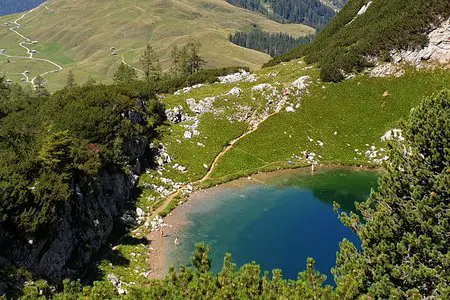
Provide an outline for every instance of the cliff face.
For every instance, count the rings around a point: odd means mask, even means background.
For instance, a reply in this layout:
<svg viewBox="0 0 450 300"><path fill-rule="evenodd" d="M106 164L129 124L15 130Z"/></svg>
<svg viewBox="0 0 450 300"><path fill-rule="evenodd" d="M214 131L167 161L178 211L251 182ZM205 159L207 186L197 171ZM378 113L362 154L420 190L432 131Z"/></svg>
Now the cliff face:
<svg viewBox="0 0 450 300"><path fill-rule="evenodd" d="M42 237L26 237L17 235L13 231L0 227L0 262L6 263L13 262L15 266L27 269L37 277L43 277L52 282L59 282L65 278L78 276L83 273L93 257L107 241L112 231L115 218L120 216L125 202L130 200L140 169L139 158L143 156L148 146L148 141L145 139L131 141L127 146L132 156L130 160L132 173L128 175L121 170L112 171L105 168L100 172L95 180L88 183L81 183L74 179L73 184L74 197L59 208L57 225L50 229L54 234ZM1 288L6 289L6 285L2 284L0 279L0 296L3 292Z"/></svg>
<svg viewBox="0 0 450 300"><path fill-rule="evenodd" d="M72 200L65 203L60 209L58 222L53 235L35 240L17 236L0 228L1 232L3 253L8 260L14 262L16 266L26 268L37 276L46 278L54 282L58 282L65 278L75 276L86 267L94 255L106 242L113 228L114 218L119 216L124 203L130 199L135 181L135 174L127 175L123 171L112 172L104 170L98 176L97 180L89 186L81 187L75 183L75 195ZM140 146L140 154L143 155L144 147Z"/></svg>

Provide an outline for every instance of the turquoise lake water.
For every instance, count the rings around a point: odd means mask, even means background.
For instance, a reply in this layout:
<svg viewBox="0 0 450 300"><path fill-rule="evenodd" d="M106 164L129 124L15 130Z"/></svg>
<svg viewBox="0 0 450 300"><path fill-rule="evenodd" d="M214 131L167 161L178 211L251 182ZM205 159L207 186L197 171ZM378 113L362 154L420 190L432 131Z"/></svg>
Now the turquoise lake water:
<svg viewBox="0 0 450 300"><path fill-rule="evenodd" d="M298 172L268 178L264 184L253 184L237 187L224 188L193 205L187 212L189 223L179 235L182 244L178 247L171 247L168 256L169 265L190 265L190 256L197 242L204 241L212 246L212 270L217 273L222 267L224 254L228 252L232 253L232 260L239 266L255 260L260 265L262 270L282 269L285 278L296 279L298 272L304 270L307 257L313 257L316 262L316 268L328 276L327 283L333 284L330 269L334 266L339 243L345 237L359 246L359 241L356 235L340 222L333 210L333 201L339 202L344 211L355 211L354 202L365 200L369 195L372 188L376 188L378 173L345 169L322 169L312 174L308 172Z"/></svg>

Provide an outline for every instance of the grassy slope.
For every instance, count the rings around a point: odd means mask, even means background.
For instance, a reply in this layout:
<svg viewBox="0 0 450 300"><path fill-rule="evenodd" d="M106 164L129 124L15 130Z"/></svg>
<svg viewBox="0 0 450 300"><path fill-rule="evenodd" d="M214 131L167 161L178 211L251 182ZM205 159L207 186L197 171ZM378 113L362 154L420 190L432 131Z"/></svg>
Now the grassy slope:
<svg viewBox="0 0 450 300"><path fill-rule="evenodd" d="M445 87L450 88L450 73L443 71L433 73L414 71L399 79L359 77L339 84L317 84L309 90L311 94L304 96L302 108L295 113L282 113L270 119L254 134L243 140L224 156L213 175L215 179L226 178L234 174L238 175L248 173L278 162L284 165L291 159L292 154L298 154L304 149L322 156L318 162L325 164L366 165L371 164L365 156L355 154L355 149L363 150L363 154L368 148L367 144L382 147L381 137L389 128L394 128L399 119L407 116L410 109L417 105L423 98L432 94ZM315 140L322 140L325 144L322 148L314 142L308 141L308 136ZM383 96L384 92L389 92L389 96Z"/></svg>
<svg viewBox="0 0 450 300"><path fill-rule="evenodd" d="M240 98L227 97L229 102L216 101L216 107L234 107L238 104L247 104L258 110L265 105L265 99L256 98L252 100L251 88L260 83L279 84L280 90L302 75L309 75L314 79L308 90L308 94L304 95L301 101L302 105L295 113L289 113L283 110L263 123L258 130L241 140L221 158L206 185L212 184L259 171L290 167L304 166L308 163L301 159L292 159L293 154L300 156L303 150L316 153L318 162L322 164L373 165L363 153L373 145L378 149L384 146L380 139L388 129L395 128L397 121L404 116L425 97L445 87L450 88L450 73L442 70L434 71L417 71L409 70L405 76L400 78L369 78L366 74L338 84L320 82L318 69L306 67L303 62L298 60L257 72L258 81L254 83L216 84L207 86L179 96L170 95L163 100L168 108L181 104L187 109L185 100L189 98L201 99L226 93L235 85L244 90ZM249 129L247 123L230 123L224 119L234 112L232 108L226 111L224 115L217 117L207 114L201 116L200 129L201 135L190 140L183 139L184 128L182 123L171 126L166 129L162 139L174 161L163 171L163 176L182 182L191 182L202 178L207 171L202 164L210 166L215 157L229 142ZM187 173L178 172L169 167L176 163L187 167ZM145 190L141 205L148 205L147 196L156 195L152 190ZM141 182L154 182L146 174ZM205 144L205 148L197 146L198 142ZM289 160L297 162L293 165L287 164ZM325 142L323 146L318 145L317 141ZM359 150L363 154L357 154L355 149ZM279 74L275 77L268 74ZM159 176L153 171L154 177Z"/></svg>
<svg viewBox="0 0 450 300"><path fill-rule="evenodd" d="M232 87L237 86L243 90L242 96L237 98L228 96L222 97L216 101L216 107L229 107L222 116L215 117L210 114L202 115L199 129L201 135L190 140L181 138L184 132L183 123L167 126L162 131L162 140L174 161L166 166L162 176L181 182L190 182L202 178L207 172L203 164L211 164L215 157L230 141L248 130L247 124L240 122L230 123L224 119L232 113L236 104L247 104L258 110L265 103L265 99L257 97L252 101L251 88L260 83L280 83L279 88L288 85L301 76L309 74L313 79L307 94L303 96L301 107L294 113L281 112L262 123L258 130L239 141L232 149L220 159L212 176L203 186L214 184L263 170L304 166L308 163L298 159L294 165L287 164L293 154L299 154L303 150L312 151L321 156L317 159L323 164L372 165L365 156L356 154L355 149L365 151L373 144L377 149L383 146L380 138L389 128L395 128L399 119L407 116L411 108L415 107L423 98L432 94L443 88L450 88L450 73L444 70L430 71L420 71L408 70L405 76L400 78L370 78L365 75L359 75L354 79L339 83L323 83L318 80L319 69L307 67L302 61L296 60L284 64L257 71L258 81L253 83L215 84L196 89L189 93L177 96L169 95L163 100L168 108L181 105L188 109L184 101L189 98L202 99L209 96L215 96L227 93ZM130 265L111 265L105 261L100 265L105 274L112 273L118 274L127 282L146 282L145 278L139 274L146 268L145 256L141 254L139 258L129 253L142 253L141 245L123 245L118 248L120 253L131 261ZM153 190L144 188L144 183L153 183L163 186L156 171L151 171L140 178L140 187L144 189L137 205L147 210L152 204L157 205L163 198ZM171 168L175 162L187 167L187 173L181 173ZM323 147L316 144L318 139L325 143ZM177 198L172 201L174 205L184 198ZM205 144L205 148L197 146L197 142ZM153 203L148 197L157 197ZM133 268L137 268L139 272L133 274ZM314 139L314 143L308 140L308 136ZM223 103L225 97L229 100ZM194 115L187 110L187 114Z"/></svg>
<svg viewBox="0 0 450 300"><path fill-rule="evenodd" d="M25 17L20 23L26 25L20 32L40 42L35 49L41 52L38 57L53 59L68 69L72 69L81 82L89 75L97 79L110 80L121 60L121 53L131 65L139 66L139 55L148 42L155 48L163 64L167 67L171 46L181 45L187 41L189 35L195 34L203 44L202 54L208 62L208 67L217 67L233 65L246 65L254 69L258 68L271 57L265 54L233 45L227 39L228 34L240 30L244 30L252 23L258 23L265 31L276 32L286 32L296 36L312 33L312 29L303 25L289 24L280 24L267 20L264 16L234 7L221 0L119 0L115 1L103 0L80 0L76 1L64 0L54 0L48 2L48 7L55 10L51 13L43 7ZM5 27L0 26L0 48L7 48L9 55L24 55L24 50L18 47L19 38ZM48 75L51 89L60 88L64 83L67 70L60 73ZM0 23L17 19L16 15L0 17ZM111 55L110 47L117 47L119 55L115 57ZM23 69L23 62L18 62L14 65L17 70Z"/></svg>

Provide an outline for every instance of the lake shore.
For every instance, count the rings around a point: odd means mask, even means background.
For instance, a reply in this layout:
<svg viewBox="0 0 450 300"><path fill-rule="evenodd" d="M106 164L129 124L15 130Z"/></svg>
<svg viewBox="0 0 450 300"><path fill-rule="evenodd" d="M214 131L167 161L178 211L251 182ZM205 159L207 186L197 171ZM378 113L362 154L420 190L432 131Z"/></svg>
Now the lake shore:
<svg viewBox="0 0 450 300"><path fill-rule="evenodd" d="M266 184L272 179L293 176L297 174L307 174L309 173L313 175L323 170L338 169L361 171L368 171L381 172L380 168L357 167L335 166L322 166L313 171L309 168L286 169L269 172L265 172L254 174L250 176L237 179L212 187L195 191L189 196L188 200L182 204L177 206L169 215L164 218L165 224L162 237L160 231L151 232L148 236L150 247L148 263L150 267L149 279L162 278L166 275L170 266L167 260L167 254L172 247L176 247L174 242L176 237L178 237L183 228L189 225L190 221L187 215L190 210L201 202L209 199L214 195L230 189L241 188L250 185L262 185Z"/></svg>

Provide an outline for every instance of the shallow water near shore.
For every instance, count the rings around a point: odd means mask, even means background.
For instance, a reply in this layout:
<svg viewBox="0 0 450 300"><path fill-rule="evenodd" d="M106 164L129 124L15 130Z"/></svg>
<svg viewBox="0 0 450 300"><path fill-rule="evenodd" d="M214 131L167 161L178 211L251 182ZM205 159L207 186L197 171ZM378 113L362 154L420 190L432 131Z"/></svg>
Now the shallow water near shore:
<svg viewBox="0 0 450 300"><path fill-rule="evenodd" d="M260 264L262 270L282 269L284 278L296 279L299 272L305 269L307 257L313 257L316 262L316 268L322 273L327 275L327 284L334 284L330 270L335 265L336 255L340 243L345 237L359 246L359 241L356 235L341 223L333 210L333 201L338 202L344 211L355 211L354 202L364 200L369 196L371 189L376 187L378 174L370 171L340 168L320 169L313 173L307 170L270 175L255 176L252 180L240 180L234 184L228 184L199 196L204 198L194 202L185 208L186 223L177 234L181 242L180 246L169 245L166 258L167 265L190 265L190 256L195 247L195 243L202 241L212 246L212 271L219 272L222 266L224 254L228 252L232 253L232 259L239 267L248 262L255 261Z"/></svg>

